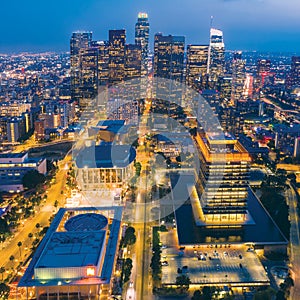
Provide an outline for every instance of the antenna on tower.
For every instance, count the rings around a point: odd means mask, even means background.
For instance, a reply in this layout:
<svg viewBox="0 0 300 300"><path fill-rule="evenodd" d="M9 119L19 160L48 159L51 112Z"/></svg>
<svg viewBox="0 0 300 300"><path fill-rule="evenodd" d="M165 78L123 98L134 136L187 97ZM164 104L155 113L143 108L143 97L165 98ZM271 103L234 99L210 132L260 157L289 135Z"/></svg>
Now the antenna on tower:
<svg viewBox="0 0 300 300"><path fill-rule="evenodd" d="M210 28L214 27L213 26L213 18L215 17L211 16L210 23Z"/></svg>

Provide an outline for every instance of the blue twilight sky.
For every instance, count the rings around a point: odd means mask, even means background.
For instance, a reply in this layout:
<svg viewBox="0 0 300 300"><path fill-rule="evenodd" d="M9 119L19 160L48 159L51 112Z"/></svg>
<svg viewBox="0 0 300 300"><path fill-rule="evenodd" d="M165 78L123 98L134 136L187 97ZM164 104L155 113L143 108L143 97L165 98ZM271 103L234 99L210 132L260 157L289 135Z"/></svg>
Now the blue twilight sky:
<svg viewBox="0 0 300 300"><path fill-rule="evenodd" d="M31 51L68 51L71 32L77 30L91 30L95 39L108 39L108 29L116 29L125 28L127 32L127 43L133 42L134 32L134 25L139 11L144 11L149 14L151 41L151 49L153 45L153 36L157 31L165 34L184 35L187 43L208 43L210 16L214 15L214 26L224 31L225 44L227 49L279 51L300 52L300 0L18 0L10 1L2 0L0 7L1 11L0 24L0 53Z"/></svg>

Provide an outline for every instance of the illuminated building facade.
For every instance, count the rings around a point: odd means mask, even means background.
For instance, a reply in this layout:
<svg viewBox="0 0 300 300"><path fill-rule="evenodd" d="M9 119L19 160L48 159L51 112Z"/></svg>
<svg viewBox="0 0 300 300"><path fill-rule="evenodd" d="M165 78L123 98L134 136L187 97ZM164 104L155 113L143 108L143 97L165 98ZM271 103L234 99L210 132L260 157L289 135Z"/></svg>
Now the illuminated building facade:
<svg viewBox="0 0 300 300"><path fill-rule="evenodd" d="M154 48L154 76L170 79L176 80L182 82L183 78L184 62L184 56L185 38L182 36L171 36L173 35L164 36L160 33L155 35Z"/></svg>
<svg viewBox="0 0 300 300"><path fill-rule="evenodd" d="M182 36L171 36L173 35L164 36L160 33L156 33L154 39L154 76L168 79L172 80L171 85L169 83L158 80L155 92L158 99L169 99L169 103L171 102L180 103L177 101L181 101L182 97L182 88L178 88L176 82L183 82L184 68L184 60L185 38Z"/></svg>
<svg viewBox="0 0 300 300"><path fill-rule="evenodd" d="M251 158L249 154L241 144L232 136L228 134L221 136L212 133L202 134L198 133L196 137L196 143L199 148L200 168L198 180L198 187L200 198L200 206L194 206L194 213L196 220L207 225L216 226L240 226L249 221L249 217L247 208L249 165Z"/></svg>
<svg viewBox="0 0 300 300"><path fill-rule="evenodd" d="M11 192L19 192L24 190L24 187L22 181L23 176L29 171L34 170L38 171L40 173L45 175L47 173L46 158L29 158L27 152L23 152L21 153L16 153L0 154L0 191Z"/></svg>
<svg viewBox="0 0 300 300"><path fill-rule="evenodd" d="M79 100L80 107L86 107L92 99L96 97L98 90L98 49L90 47L91 48L85 48L81 49L79 53L80 57L80 92L81 96Z"/></svg>
<svg viewBox="0 0 300 300"><path fill-rule="evenodd" d="M114 273L120 234L120 222L122 215L122 207L89 207L60 209L34 255L25 273L19 283L18 288L26 288L27 295L34 294L37 299L52 298L61 299L83 299L83 298L105 300L110 298L111 282L111 278Z"/></svg>
<svg viewBox="0 0 300 300"><path fill-rule="evenodd" d="M290 82L291 87L300 87L300 56L293 56L292 59L290 75L291 84Z"/></svg>
<svg viewBox="0 0 300 300"><path fill-rule="evenodd" d="M264 86L265 80L270 74L271 68L271 61L267 59L259 59L257 62L256 86L259 90L260 89Z"/></svg>
<svg viewBox="0 0 300 300"><path fill-rule="evenodd" d="M147 74L147 61L149 49L149 28L148 14L146 13L139 13L137 22L135 26L135 44L139 46L140 46L142 54L142 73L143 75Z"/></svg>
<svg viewBox="0 0 300 300"><path fill-rule="evenodd" d="M92 43L92 47L94 47L98 49L98 80L99 86L104 86L108 83L109 71L109 43L106 41L93 41Z"/></svg>
<svg viewBox="0 0 300 300"><path fill-rule="evenodd" d="M128 79L140 78L142 69L142 50L140 46L139 45L131 44L126 44L125 49L125 78Z"/></svg>
<svg viewBox="0 0 300 300"><path fill-rule="evenodd" d="M71 71L71 96L73 100L77 100L78 104L81 97L81 90L80 85L81 87L80 66L80 50L83 49L90 47L92 40L92 32L79 31L77 32L73 32L70 42L70 49Z"/></svg>
<svg viewBox="0 0 300 300"><path fill-rule="evenodd" d="M208 60L207 72L209 76L209 83L211 87L215 87L218 81L218 78L224 74L225 62L225 47L223 39L223 33L222 31L217 29L211 28L210 33L209 55Z"/></svg>
<svg viewBox="0 0 300 300"><path fill-rule="evenodd" d="M198 91L204 88L206 83L207 68L208 60L208 55L209 45L187 45L187 51L186 74L186 84L194 89Z"/></svg>
<svg viewBox="0 0 300 300"><path fill-rule="evenodd" d="M231 103L233 106L237 106L238 101L239 101L243 98L243 94L246 76L245 71L245 60L242 59L242 52L235 52L234 55L232 63L232 80L231 99Z"/></svg>
<svg viewBox="0 0 300 300"><path fill-rule="evenodd" d="M227 106L230 102L231 97L232 81L233 80L232 75L226 74L224 76L220 77L219 76L218 89L220 92L220 96L221 102L225 104Z"/></svg>
<svg viewBox="0 0 300 300"><path fill-rule="evenodd" d="M125 78L125 53L126 35L126 31L122 29L123 30L109 30L109 83L110 85L115 84L122 82Z"/></svg>
<svg viewBox="0 0 300 300"><path fill-rule="evenodd" d="M76 163L77 181L82 191L96 191L100 189L105 189L109 190L113 188L122 188L133 175L133 164L136 154L134 148L124 145L113 145L109 143L107 144L102 144L92 147L88 147L82 150L76 158Z"/></svg>

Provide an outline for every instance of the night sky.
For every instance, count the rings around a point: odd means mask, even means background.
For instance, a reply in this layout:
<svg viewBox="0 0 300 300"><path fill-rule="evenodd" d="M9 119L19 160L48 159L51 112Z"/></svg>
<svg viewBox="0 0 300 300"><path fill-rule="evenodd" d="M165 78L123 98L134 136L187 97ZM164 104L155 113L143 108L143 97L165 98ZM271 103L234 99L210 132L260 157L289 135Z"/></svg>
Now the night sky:
<svg viewBox="0 0 300 300"><path fill-rule="evenodd" d="M142 0L25 0L3 1L1 3L0 34L0 53L34 51L68 51L71 32L77 30L91 30L95 39L108 39L108 29L118 29L125 28L127 32L127 43L134 42L134 27L138 12L143 11L149 14L151 40L151 48L153 48L153 36L157 31L165 34L184 35L187 43L208 44L210 21L210 16L214 15L214 27L223 30L226 49L239 50L277 51L300 53L300 0L294 0Z"/></svg>

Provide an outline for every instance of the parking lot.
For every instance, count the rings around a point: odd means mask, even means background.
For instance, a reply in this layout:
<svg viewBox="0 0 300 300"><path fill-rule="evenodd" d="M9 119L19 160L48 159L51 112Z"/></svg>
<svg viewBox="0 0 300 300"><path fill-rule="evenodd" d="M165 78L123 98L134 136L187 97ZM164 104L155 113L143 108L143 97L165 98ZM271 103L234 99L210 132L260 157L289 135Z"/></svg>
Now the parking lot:
<svg viewBox="0 0 300 300"><path fill-rule="evenodd" d="M162 284L174 284L177 276L181 274L187 274L193 284L232 284L251 283L264 284L270 282L265 270L255 252L250 248L243 245L233 245L229 244L221 245L210 245L192 246L181 248L178 244L175 230L169 230L169 232L163 232L160 234L162 245L162 252L161 256L162 266Z"/></svg>

